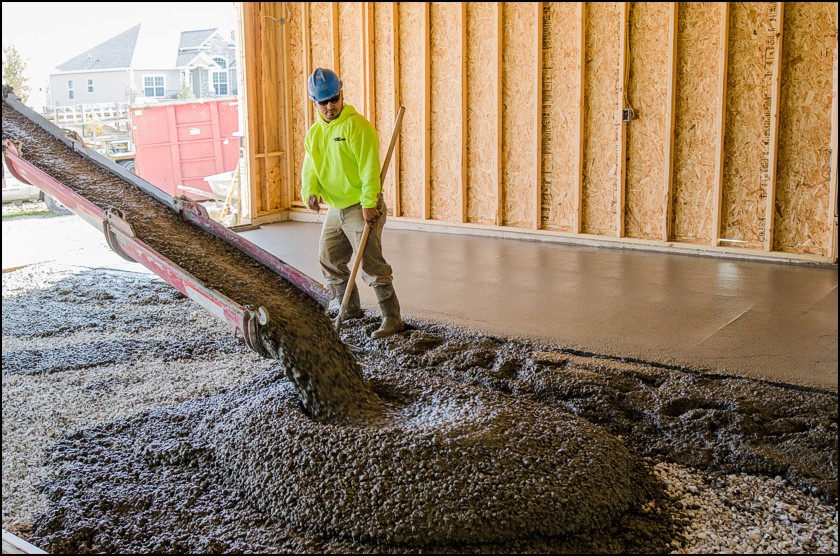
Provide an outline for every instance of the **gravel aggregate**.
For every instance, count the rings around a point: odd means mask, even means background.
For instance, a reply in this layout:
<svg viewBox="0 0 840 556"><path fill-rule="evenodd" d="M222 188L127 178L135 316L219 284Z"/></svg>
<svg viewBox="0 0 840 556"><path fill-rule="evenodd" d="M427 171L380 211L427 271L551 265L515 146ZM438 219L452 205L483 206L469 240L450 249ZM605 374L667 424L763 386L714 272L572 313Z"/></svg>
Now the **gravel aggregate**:
<svg viewBox="0 0 840 556"><path fill-rule="evenodd" d="M637 399L630 382L666 392L665 384L713 384L716 405L725 405L749 391L756 406L790 406L790 400L816 408L805 420L836 423L836 392L807 391L745 379L715 377L694 371L564 351L562 347L494 337L433 322L409 320L410 330L384 341L366 337L378 324L377 314L347 321L343 339L361 347L358 357L365 379L381 399L394 400L415 391L417 402L391 404L404 415L426 410L426 431L434 430L434 414L454 429L452 406L451 396L489 404L504 397L555 426L577 406L578 419L600 421L592 430L601 444L627 451L644 484L638 493L616 497L632 507L590 528L555 536L525 534L509 539L470 537L468 529L454 542L435 529L424 535L374 538L349 530L340 510L318 516L273 503L279 494L323 489L322 479L349 480L342 470L355 449L366 455L371 477L389 443L321 450L323 458L339 461L323 476L300 465L325 426L305 416L293 384L286 379L278 361L256 355L224 325L153 275L38 264L3 275L3 527L52 552L162 552L329 553L482 552L835 553L837 549L837 507L827 479L788 473L798 484L780 475L721 471L718 463L738 459L724 453L743 449L736 424L717 430L718 446L710 448L694 429L683 432L667 423L675 405L666 399L649 412L661 421L658 433L647 429L642 405L632 412L614 396L618 389ZM23 373L15 352L88 345L101 348L106 337L118 344L130 338L147 346L139 357L128 350L114 350L112 362ZM33 295L45 306L75 306L76 324L52 335L48 311L21 317L21 307L35 307ZM787 432L806 460L811 450L828 453L826 475L836 470L836 445L826 437ZM237 433L245 422L272 424L257 430L272 434L264 439ZM522 517L515 509L528 503L506 491L501 509ZM694 458L700 467L682 464L699 448L718 452L713 458ZM695 409L692 421L714 422L715 408ZM412 524L410 514L392 512L390 526ZM560 372L576 393L559 395ZM193 349L215 337L225 349ZM416 460L442 466L432 453L423 452ZM254 464L274 461L278 468L266 471ZM114 315L99 326L88 326L103 314ZM264 456L271 445L289 452ZM380 489L398 484L397 479L375 483ZM371 423L369 429L386 437L388 431ZM586 402L602 407L600 414L586 410ZM298 440L289 444L282 436L294 433ZM673 436L670 443L656 442L658 436ZM237 407L236 419L221 419ZM315 517L307 526L294 520ZM389 419L395 433L401 420ZM314 437L293 432L296 426Z"/></svg>

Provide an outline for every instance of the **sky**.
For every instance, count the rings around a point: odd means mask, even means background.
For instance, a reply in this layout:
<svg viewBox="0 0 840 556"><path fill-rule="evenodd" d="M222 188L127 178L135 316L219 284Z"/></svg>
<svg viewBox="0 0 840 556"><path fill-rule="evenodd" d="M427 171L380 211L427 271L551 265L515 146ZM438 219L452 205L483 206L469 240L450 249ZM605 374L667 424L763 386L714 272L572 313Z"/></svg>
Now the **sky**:
<svg viewBox="0 0 840 556"><path fill-rule="evenodd" d="M4 2L2 4L2 46L14 45L26 64L31 90L28 105L39 110L45 101L44 94L49 81L49 75L56 66L140 23L154 27L164 33L177 33L190 30L216 28L226 37L238 26L236 2L207 2L201 3L179 2Z"/></svg>

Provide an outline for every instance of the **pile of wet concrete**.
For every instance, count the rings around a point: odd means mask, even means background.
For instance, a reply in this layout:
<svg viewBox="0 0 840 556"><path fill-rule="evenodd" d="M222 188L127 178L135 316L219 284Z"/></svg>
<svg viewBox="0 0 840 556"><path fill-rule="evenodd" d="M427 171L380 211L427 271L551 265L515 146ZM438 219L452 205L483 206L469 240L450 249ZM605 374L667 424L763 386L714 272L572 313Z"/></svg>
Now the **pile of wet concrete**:
<svg viewBox="0 0 840 556"><path fill-rule="evenodd" d="M105 410L97 424L66 430L47 450L48 477L41 485L48 504L36 517L30 541L52 552L78 553L213 552L307 553L320 552L669 552L682 544L683 507L665 493L668 486L650 470L656 462L673 462L711 471L778 477L836 505L837 396L831 393L567 350L559 346L491 336L434 322L410 321L411 329L382 341L368 338L380 319L375 315L347 321L343 338L362 349L357 355L365 381L383 405L375 418L334 424L310 418L279 362L256 358L215 319L163 283L95 270L66 276L58 285L3 297L4 375L25 380L72 375L80 387L117 396L130 385L102 378L126 363L154 377L182 361L211 370L236 357L253 370L251 378L214 393L112 419ZM74 353L107 354L106 358L69 358L60 337L78 338ZM4 289L11 280L32 282L29 268L4 276ZM49 360L33 375L29 363ZM151 323L180 333L167 336Z"/></svg>
<svg viewBox="0 0 840 556"><path fill-rule="evenodd" d="M277 361L240 386L177 404L142 410L131 416L67 432L48 451L49 479L41 486L49 504L36 518L32 542L53 552L212 552L409 551L421 548L456 552L467 547L493 547L510 551L541 551L566 546L603 546L602 532L616 549L663 550L677 535L663 487L648 464L602 428L551 406L456 380L437 369L363 367L366 382L382 404L377 413L335 423L309 417L293 384ZM208 315L196 315L196 306L163 284L99 270L67 275L50 288L19 289L3 303L4 375L26 380L75 373L85 388L120 395L120 380L97 378L116 366L147 367L150 374L187 359L211 367L224 356L241 355L244 366L253 364L253 355ZM375 317L347 322L346 331L356 336L377 325ZM4 291L10 281L33 282L29 267L4 278ZM399 336L410 351L419 329ZM386 344L368 338L363 349L374 352ZM60 335L78 339L68 346L54 340ZM473 339L455 333L452 340L473 343ZM165 329L180 332L166 337Z"/></svg>
<svg viewBox="0 0 840 556"><path fill-rule="evenodd" d="M245 387L221 396L142 413L124 421L68 435L51 450L50 462L59 472L46 488L52 504L36 528L36 541L63 551L154 551L154 539L162 535L182 540L179 551L201 550L196 544L204 537L221 537L229 547L249 526L242 513L251 514L280 531L292 530L333 542L357 543L369 550L523 542L554 538L558 543L608 529L651 502L663 507L662 493L649 468L606 431L565 413L479 389L466 388L442 378L416 381L404 376L401 391L393 391L393 383L383 384L380 393L389 395L401 415L382 422L336 426L315 422L304 414L291 384L270 371ZM667 546L672 536L664 535L648 548ZM278 541L269 533L265 544Z"/></svg>

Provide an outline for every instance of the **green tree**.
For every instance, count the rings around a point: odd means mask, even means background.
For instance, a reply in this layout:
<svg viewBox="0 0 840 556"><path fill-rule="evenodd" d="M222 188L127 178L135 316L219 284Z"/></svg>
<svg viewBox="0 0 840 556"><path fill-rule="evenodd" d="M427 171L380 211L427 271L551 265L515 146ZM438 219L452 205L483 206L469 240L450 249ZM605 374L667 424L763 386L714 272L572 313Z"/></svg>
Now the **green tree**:
<svg viewBox="0 0 840 556"><path fill-rule="evenodd" d="M27 65L17 50L13 45L3 46L2 76L2 84L13 89L17 97L24 103L28 100L31 89L28 83L28 79L25 75Z"/></svg>
<svg viewBox="0 0 840 556"><path fill-rule="evenodd" d="M180 91L177 95L177 99L187 99L192 98L192 91L190 85L188 81L182 77L181 82L181 87Z"/></svg>

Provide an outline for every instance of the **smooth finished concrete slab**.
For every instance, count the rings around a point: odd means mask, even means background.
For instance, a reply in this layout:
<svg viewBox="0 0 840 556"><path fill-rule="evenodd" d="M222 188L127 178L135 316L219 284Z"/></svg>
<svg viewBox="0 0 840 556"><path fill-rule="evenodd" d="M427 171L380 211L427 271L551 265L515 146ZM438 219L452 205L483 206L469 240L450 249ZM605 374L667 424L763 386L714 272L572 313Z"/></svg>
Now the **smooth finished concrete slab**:
<svg viewBox="0 0 840 556"><path fill-rule="evenodd" d="M384 254L394 269L395 285L405 316L457 324L499 335L548 339L570 349L681 365L836 391L838 384L838 267L711 257L395 229L386 228L383 235ZM266 225L240 234L318 281L323 282L317 254L321 223L285 222ZM374 292L358 279L363 306L376 308Z"/></svg>

